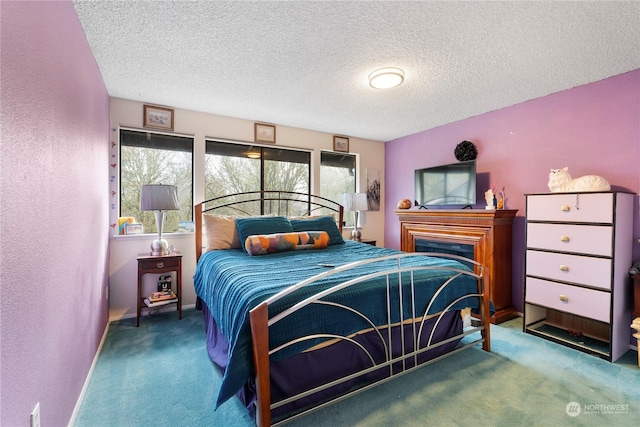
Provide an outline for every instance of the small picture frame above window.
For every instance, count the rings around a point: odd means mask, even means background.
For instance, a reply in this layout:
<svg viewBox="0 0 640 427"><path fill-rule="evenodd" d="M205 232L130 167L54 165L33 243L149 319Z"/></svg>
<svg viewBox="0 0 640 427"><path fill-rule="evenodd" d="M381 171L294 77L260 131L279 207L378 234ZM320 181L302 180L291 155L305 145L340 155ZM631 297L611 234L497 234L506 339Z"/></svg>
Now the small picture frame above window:
<svg viewBox="0 0 640 427"><path fill-rule="evenodd" d="M174 127L174 110L169 108L160 107L148 105L144 105L143 122L143 126L146 128L152 128L173 131Z"/></svg>
<svg viewBox="0 0 640 427"><path fill-rule="evenodd" d="M339 152L343 152L348 153L349 151L349 138L340 136L334 136L333 139L333 150Z"/></svg>
<svg viewBox="0 0 640 427"><path fill-rule="evenodd" d="M255 142L272 143L276 143L276 127L273 125L258 123L254 123L254 138Z"/></svg>

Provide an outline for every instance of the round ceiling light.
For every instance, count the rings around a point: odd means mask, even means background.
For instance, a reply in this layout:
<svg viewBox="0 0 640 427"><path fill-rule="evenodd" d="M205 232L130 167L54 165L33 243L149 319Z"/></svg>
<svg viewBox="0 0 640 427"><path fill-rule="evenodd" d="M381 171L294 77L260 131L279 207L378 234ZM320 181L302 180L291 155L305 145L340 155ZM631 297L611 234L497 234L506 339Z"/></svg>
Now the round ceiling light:
<svg viewBox="0 0 640 427"><path fill-rule="evenodd" d="M391 67L389 68L385 68L379 69L373 72L369 76L369 82L371 87L378 89L386 89L395 87L399 85L403 82L404 78L404 71L398 68Z"/></svg>

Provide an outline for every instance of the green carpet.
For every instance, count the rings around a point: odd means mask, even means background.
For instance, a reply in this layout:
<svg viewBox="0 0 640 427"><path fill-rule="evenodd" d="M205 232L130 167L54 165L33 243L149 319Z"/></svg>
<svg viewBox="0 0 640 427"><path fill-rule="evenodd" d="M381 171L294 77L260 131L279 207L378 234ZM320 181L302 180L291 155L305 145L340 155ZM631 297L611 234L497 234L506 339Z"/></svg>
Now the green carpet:
<svg viewBox="0 0 640 427"><path fill-rule="evenodd" d="M565 425L588 426L636 426L640 417L640 370L637 366L637 354L631 350L615 364L524 333L521 318L492 327L492 353L487 353L475 348L460 353L288 424L292 426L336 427L343 426L556 426ZM185 310L179 322L175 312L144 317L139 328L135 328L135 318L112 323L85 396L75 421L76 427L123 426L254 426L237 400L231 399L214 412L214 402L221 377L213 367L207 356L202 314L195 310Z"/></svg>

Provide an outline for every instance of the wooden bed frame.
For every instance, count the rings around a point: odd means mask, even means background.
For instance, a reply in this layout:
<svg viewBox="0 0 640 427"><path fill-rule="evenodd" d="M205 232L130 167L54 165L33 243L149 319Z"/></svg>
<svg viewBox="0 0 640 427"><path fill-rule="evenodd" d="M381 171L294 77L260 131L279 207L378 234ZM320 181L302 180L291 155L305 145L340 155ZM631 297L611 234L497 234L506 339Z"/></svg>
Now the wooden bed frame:
<svg viewBox="0 0 640 427"><path fill-rule="evenodd" d="M403 261L417 257L431 256L454 259L473 266L474 271L454 268L446 268L456 276L444 282L433 297L422 317L400 320L401 331L405 328L411 330L413 342L405 344L404 333L400 333L402 344L399 356L393 355L390 349L385 350L386 360L382 363L375 363L369 354L372 366L338 381L346 381L381 368L389 369L389 376L297 414L285 420L278 421L275 425L294 419L404 374L432 363L442 358L475 346L480 343L485 351L490 351L490 303L484 281L482 264L456 255L429 253L404 253L395 255L365 260L337 267L303 281L269 298L250 311L250 318L257 393L256 414L256 425L261 426L272 425L271 411L291 401L335 386L337 380L280 402L271 402L270 377L270 356L282 348L269 349L269 327L310 304L327 304L326 297L372 278L385 278L387 282L387 315L390 320L389 293L390 279L409 274L411 278L410 301L414 301L414 273L421 270L434 269L443 270L443 266L403 266ZM269 305L300 288L334 274L382 261L386 262L393 261L396 266L348 281L312 296L271 318L268 314ZM430 335L427 345L422 347L421 341L430 332L422 329L428 319L436 324L431 329L431 336L442 318L457 301L469 297L479 297L481 302L478 312L473 314L474 319L471 325L465 325L461 333L433 344ZM329 200L295 192L255 192L241 194L249 202L266 201L302 201L307 204L306 214L311 215L322 207L334 211L342 232L343 209L340 205ZM477 292L447 302L447 308L436 314L427 316L431 305L440 292L457 277L464 275L469 276L477 281ZM238 212L244 211L235 207L236 202L226 196L196 205L194 212L196 227L196 247L197 259L202 253L202 213L222 208L227 209L232 208ZM452 342L456 345L454 349L427 361L418 363L418 357L427 351ZM392 326L390 321L388 325L372 327L386 348L385 339L391 343ZM348 341L362 347L347 336L329 336L322 337ZM307 335L291 342L311 339ZM275 212L280 215L289 216L288 212ZM356 310L340 305L339 309ZM321 335L315 334L311 338L317 338Z"/></svg>

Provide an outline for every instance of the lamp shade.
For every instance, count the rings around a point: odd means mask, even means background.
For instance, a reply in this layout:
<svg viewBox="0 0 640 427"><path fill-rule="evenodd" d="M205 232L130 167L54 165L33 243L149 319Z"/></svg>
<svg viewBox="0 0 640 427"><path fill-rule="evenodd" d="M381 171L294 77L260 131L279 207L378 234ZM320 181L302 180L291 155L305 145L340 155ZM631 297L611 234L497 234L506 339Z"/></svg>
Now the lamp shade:
<svg viewBox="0 0 640 427"><path fill-rule="evenodd" d="M366 193L344 193L344 207L345 211L364 211L368 210L367 195Z"/></svg>
<svg viewBox="0 0 640 427"><path fill-rule="evenodd" d="M143 211L154 211L179 210L180 206L178 198L177 186L173 185L152 184L150 185L143 185L140 194L140 209Z"/></svg>

